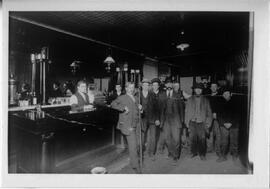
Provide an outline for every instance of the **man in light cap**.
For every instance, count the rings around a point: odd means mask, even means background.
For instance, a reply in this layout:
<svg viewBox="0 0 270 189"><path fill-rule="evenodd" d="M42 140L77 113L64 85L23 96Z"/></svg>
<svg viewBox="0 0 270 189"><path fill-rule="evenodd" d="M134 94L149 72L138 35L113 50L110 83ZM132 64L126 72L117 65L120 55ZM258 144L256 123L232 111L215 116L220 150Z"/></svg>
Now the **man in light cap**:
<svg viewBox="0 0 270 189"><path fill-rule="evenodd" d="M191 148L192 157L194 157L198 155L200 156L201 160L206 160L206 134L207 134L212 122L212 113L211 109L210 104L207 98L201 95L202 93L203 87L202 83L195 83L193 87L195 94L196 95L194 95L188 99L186 106L185 113L185 123L188 128L190 132Z"/></svg>
<svg viewBox="0 0 270 189"><path fill-rule="evenodd" d="M141 89L140 94L140 103L142 106L142 108L143 112L141 116L142 120L142 145L143 153L145 150L145 142L147 138L146 132L149 127L149 116L151 112L150 111L150 104L149 106L150 100L150 96L149 92L150 82L147 78L144 78L141 82L142 91Z"/></svg>
<svg viewBox="0 0 270 189"><path fill-rule="evenodd" d="M178 99L178 94L173 91L172 80L168 77L165 82L166 82L166 89L165 94L166 92L166 97L164 101L162 110L161 115L161 126L163 135L168 151L168 157L172 159L176 163L180 156L181 147L180 136L182 125L182 123L184 119L183 114L184 116L184 107L182 107L182 103L181 102L179 97Z"/></svg>
<svg viewBox="0 0 270 189"><path fill-rule="evenodd" d="M111 103L111 107L119 111L119 118L117 127L127 139L128 149L129 150L130 164L135 173L141 173L140 160L139 155L140 147L139 142L140 130L139 115L141 111L141 106L138 102L138 98L134 95L135 90L135 86L134 83L128 82L125 84L126 94L122 95L121 95L117 98Z"/></svg>

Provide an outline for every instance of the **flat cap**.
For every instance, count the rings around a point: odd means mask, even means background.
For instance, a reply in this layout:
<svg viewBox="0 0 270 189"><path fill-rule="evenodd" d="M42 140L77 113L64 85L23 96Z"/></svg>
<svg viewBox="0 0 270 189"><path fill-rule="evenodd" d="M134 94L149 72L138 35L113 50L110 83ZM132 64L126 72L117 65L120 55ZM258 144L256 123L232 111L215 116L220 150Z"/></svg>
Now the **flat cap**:
<svg viewBox="0 0 270 189"><path fill-rule="evenodd" d="M172 83L172 79L169 77L167 77L165 81L165 83Z"/></svg>
<svg viewBox="0 0 270 189"><path fill-rule="evenodd" d="M150 85L150 80L146 78L145 78L140 82L143 83L149 83Z"/></svg>
<svg viewBox="0 0 270 189"><path fill-rule="evenodd" d="M153 78L151 81L151 83L155 83L156 82L160 84L161 82L159 78Z"/></svg>

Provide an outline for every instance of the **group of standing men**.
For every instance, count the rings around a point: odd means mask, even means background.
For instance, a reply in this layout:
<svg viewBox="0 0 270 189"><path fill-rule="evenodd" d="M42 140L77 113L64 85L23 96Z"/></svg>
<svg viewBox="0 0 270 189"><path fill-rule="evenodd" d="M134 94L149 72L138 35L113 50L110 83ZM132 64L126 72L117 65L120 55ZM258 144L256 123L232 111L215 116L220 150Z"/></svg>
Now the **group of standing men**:
<svg viewBox="0 0 270 189"><path fill-rule="evenodd" d="M120 111L118 124L117 128L121 130L122 134L126 137L129 151L131 166L136 173L141 173L140 160L140 150L152 160L154 161L157 154L163 154L167 148L169 159L170 157L175 164L180 157L182 143L181 138L184 129L188 129L191 154L191 158L198 155L202 161L206 159L207 146L207 137L216 142L210 142L218 156L218 162L226 160L226 156L228 149L229 139L230 137L230 150L234 158L238 155L238 129L239 121L237 104L231 100L231 90L228 88L224 89L222 95L217 94L217 84L213 83L216 87L211 85L212 94L202 95L205 86L201 83L195 83L193 87L194 94L187 99L184 99L181 91L174 88L178 83L173 83L171 79L167 78L165 82L165 90L161 89L159 78L155 78L151 81L144 79L141 83L141 90L136 92L134 83L128 82L125 85L125 94L121 93L118 85L116 88L118 92L115 96L116 99L112 101L111 107Z"/></svg>

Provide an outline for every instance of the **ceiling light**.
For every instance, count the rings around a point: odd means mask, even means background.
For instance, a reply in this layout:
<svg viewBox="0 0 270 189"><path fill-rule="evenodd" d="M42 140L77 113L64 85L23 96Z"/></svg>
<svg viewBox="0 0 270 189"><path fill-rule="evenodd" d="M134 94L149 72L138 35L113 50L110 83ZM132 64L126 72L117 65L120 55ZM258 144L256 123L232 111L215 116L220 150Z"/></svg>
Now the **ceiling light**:
<svg viewBox="0 0 270 189"><path fill-rule="evenodd" d="M178 45L177 44L176 48L181 50L182 51L183 51L190 46L188 43L182 43Z"/></svg>
<svg viewBox="0 0 270 189"><path fill-rule="evenodd" d="M115 63L114 59L110 56L106 57L106 59L104 61L104 63L109 64L111 64Z"/></svg>

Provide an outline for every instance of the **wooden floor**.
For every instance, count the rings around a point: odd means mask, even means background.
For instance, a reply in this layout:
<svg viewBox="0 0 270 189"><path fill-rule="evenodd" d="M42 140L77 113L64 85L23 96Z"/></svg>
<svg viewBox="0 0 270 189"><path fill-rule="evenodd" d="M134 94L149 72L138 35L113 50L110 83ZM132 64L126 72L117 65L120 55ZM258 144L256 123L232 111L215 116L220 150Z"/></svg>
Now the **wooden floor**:
<svg viewBox="0 0 270 189"><path fill-rule="evenodd" d="M190 158L190 154L188 149L183 149L179 161L176 163L172 162L172 160L168 158L166 154L161 155L157 155L155 162L146 156L144 157L143 170L143 174L248 174L248 170L239 159L237 161L233 161L231 157L228 154L228 160L220 163L216 162L217 157L215 153L207 153L206 161L201 161L199 157ZM129 158L127 149L125 149L112 145L108 145L103 147L96 150L91 151L69 159L56 165L56 169L55 173L62 174L91 174L91 170L95 167L106 167L108 174L135 174L129 165Z"/></svg>
<svg viewBox="0 0 270 189"><path fill-rule="evenodd" d="M156 160L154 161L147 157L144 158L143 171L144 174L248 174L248 169L244 166L240 160L233 161L230 155L228 155L228 160L220 163L216 162L217 156L213 153L208 153L206 157L206 161L201 161L199 157L190 158L189 150L183 149L180 160L176 163L172 162L172 160L168 159L166 154L156 156ZM65 169L63 165L61 165L61 169L58 170L58 173L74 173L89 174L92 168L96 167L101 166L106 168L109 174L134 174L133 170L129 167L129 159L127 150L113 146L108 146L103 148L85 155L73 162L68 162Z"/></svg>
<svg viewBox="0 0 270 189"><path fill-rule="evenodd" d="M228 160L220 163L216 162L217 157L215 153L208 153L206 157L206 161L202 161L198 156L191 158L189 153L187 150L183 150L181 157L177 163L175 163L170 159L165 154L157 156L155 161L153 161L149 158L146 157L144 160L143 170L143 174L248 174L248 169L241 163L239 159L235 161L232 160L231 156L228 156ZM131 166L127 166L114 173L123 174L135 174L130 167Z"/></svg>

